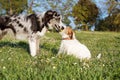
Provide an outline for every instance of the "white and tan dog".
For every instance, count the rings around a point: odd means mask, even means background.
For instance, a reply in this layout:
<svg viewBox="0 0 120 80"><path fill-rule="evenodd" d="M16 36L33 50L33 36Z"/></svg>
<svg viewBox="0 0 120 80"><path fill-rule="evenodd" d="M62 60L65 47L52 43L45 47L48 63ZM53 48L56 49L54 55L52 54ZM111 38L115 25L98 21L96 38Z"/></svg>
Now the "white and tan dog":
<svg viewBox="0 0 120 80"><path fill-rule="evenodd" d="M75 37L75 33L73 31L70 27L67 27L62 31L60 33L62 37L62 39L60 47L58 54L62 54L61 53L65 54L65 53L69 55L72 55L80 59L90 59L91 58L91 54L89 50L85 45L80 43Z"/></svg>

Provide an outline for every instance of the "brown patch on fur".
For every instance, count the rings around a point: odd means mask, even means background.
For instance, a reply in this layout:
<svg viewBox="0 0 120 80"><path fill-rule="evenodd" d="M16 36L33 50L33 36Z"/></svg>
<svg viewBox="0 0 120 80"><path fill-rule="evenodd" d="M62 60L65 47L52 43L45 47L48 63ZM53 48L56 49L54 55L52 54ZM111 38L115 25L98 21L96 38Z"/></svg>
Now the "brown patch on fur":
<svg viewBox="0 0 120 80"><path fill-rule="evenodd" d="M70 27L66 27L66 32L69 36L70 39L73 39L73 31Z"/></svg>

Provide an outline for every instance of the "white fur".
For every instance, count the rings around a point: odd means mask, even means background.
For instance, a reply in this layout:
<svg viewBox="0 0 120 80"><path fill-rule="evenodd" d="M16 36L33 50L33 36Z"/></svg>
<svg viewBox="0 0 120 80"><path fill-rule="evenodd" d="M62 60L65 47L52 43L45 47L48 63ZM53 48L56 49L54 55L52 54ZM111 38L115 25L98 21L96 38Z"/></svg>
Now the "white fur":
<svg viewBox="0 0 120 80"><path fill-rule="evenodd" d="M44 27L41 32L37 32L37 35L41 37L44 36L47 30L46 27Z"/></svg>
<svg viewBox="0 0 120 80"><path fill-rule="evenodd" d="M73 39L71 40L62 40L61 43L60 48L58 54L62 54L61 53L65 54L65 53L69 55L72 55L80 59L90 59L91 58L91 54L89 50L85 45L80 43L75 37L73 33ZM67 38L68 37L67 34L63 33L65 32L63 30L60 34L62 35L62 38Z"/></svg>
<svg viewBox="0 0 120 80"><path fill-rule="evenodd" d="M36 16L33 16L34 18L29 17L33 14L27 15L18 15L8 16L9 21L7 22L7 18L6 20L7 17L6 18L0 17L1 21L0 24L0 39L4 36L2 35L5 30L8 29L8 27L12 30L16 38L22 40L27 39L29 43L30 52L31 56L35 56L39 51L39 41L38 37L44 36L47 30L47 29L54 28L59 32L63 27L64 27L66 26L62 23L61 19L59 21L55 19L57 18L61 18L61 16L60 17L58 16L51 17L50 20L47 20L47 17L44 16L47 15L49 16L50 15L46 13L48 12L49 14L49 12L54 13L53 16L56 12L57 15L57 12L55 11L50 10L48 11L47 11L37 15L35 13L34 15ZM3 25L5 22L6 24L4 25L5 27L7 29L3 30L2 28L3 28L1 25L2 24ZM3 19L5 19L5 21L2 22ZM35 20L31 20L33 19L35 18ZM34 30L35 27L35 32ZM36 24L37 22L37 26Z"/></svg>
<svg viewBox="0 0 120 80"><path fill-rule="evenodd" d="M39 36L35 34L32 34L32 35L28 37L28 39L30 51L31 56L36 56L36 53L38 53L39 47L39 38L38 40Z"/></svg>
<svg viewBox="0 0 120 80"><path fill-rule="evenodd" d="M35 56L36 54L36 48L37 50L36 45L36 39L34 38L29 38L29 44L31 56Z"/></svg>

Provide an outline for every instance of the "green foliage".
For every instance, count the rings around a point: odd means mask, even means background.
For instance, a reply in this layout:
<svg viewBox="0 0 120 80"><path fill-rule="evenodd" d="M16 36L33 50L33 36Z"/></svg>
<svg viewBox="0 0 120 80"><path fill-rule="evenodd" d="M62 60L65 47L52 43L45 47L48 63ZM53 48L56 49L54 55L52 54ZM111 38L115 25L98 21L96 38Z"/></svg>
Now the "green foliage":
<svg viewBox="0 0 120 80"><path fill-rule="evenodd" d="M0 41L0 80L119 80L120 78L120 65L119 67L120 61L120 44L119 46L120 40L120 33L118 33L112 32L114 33L106 32L76 32L76 36L79 41L87 46L90 50L92 54L92 57L90 61L84 61L82 62L78 59L72 56L64 55L57 56L56 54L58 51L60 44L61 38L59 34L57 33L49 33L45 34L48 36L41 38L40 42L41 46L41 53L39 54L35 57L31 57L28 53L28 44L26 41L20 42L17 40L16 40L8 35L4 37L5 38ZM97 59L96 57L100 52L102 55L100 59Z"/></svg>
<svg viewBox="0 0 120 80"><path fill-rule="evenodd" d="M60 11L61 15L62 13L63 18L63 22L68 25L70 24L70 20L67 18L72 15L72 10L73 4L74 6L76 2L74 1L76 0L63 0L65 1L61 0L51 0L53 1L47 0L47 2L53 10L57 10ZM41 5L44 6L46 5ZM59 3L59 4L58 5L58 3Z"/></svg>
<svg viewBox="0 0 120 80"><path fill-rule="evenodd" d="M34 5L38 5L34 3L34 0L28 0L28 6L27 13L30 14L34 13L33 8L37 7Z"/></svg>
<svg viewBox="0 0 120 80"><path fill-rule="evenodd" d="M120 10L120 7L117 6L120 6L120 1L118 0L107 0L106 3L108 6L108 13L109 15L114 14L119 8Z"/></svg>
<svg viewBox="0 0 120 80"><path fill-rule="evenodd" d="M100 23L96 25L95 30L100 31L113 31L120 32L120 13L116 14L111 15L113 16L108 16L108 17L104 19L106 20L101 20L98 22Z"/></svg>
<svg viewBox="0 0 120 80"><path fill-rule="evenodd" d="M23 12L27 7L27 0L0 0L0 5L1 9L6 11L6 14L11 14L9 15L16 14Z"/></svg>
<svg viewBox="0 0 120 80"><path fill-rule="evenodd" d="M119 25L120 27L120 13L119 13L115 16L114 21L113 23L116 25Z"/></svg>
<svg viewBox="0 0 120 80"><path fill-rule="evenodd" d="M72 13L76 20L76 24L80 24L80 23L84 25L87 25L87 23L91 24L92 26L93 22L94 24L98 15L98 9L94 3L89 0L79 0L77 4L73 7L73 9Z"/></svg>
<svg viewBox="0 0 120 80"><path fill-rule="evenodd" d="M109 4L108 9L108 15L110 15L103 20L100 20L98 24L96 25L95 29L98 31L113 31L120 32L120 8L116 6L120 5L120 1L116 0L109 0L105 3L107 3L108 6Z"/></svg>

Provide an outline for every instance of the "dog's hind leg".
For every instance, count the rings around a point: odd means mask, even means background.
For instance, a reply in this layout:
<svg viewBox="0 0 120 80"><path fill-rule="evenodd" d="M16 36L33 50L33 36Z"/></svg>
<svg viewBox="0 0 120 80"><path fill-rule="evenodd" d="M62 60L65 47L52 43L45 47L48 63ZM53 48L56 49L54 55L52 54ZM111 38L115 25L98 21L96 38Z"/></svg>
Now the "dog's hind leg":
<svg viewBox="0 0 120 80"><path fill-rule="evenodd" d="M7 31L5 29L4 31L0 30L0 41L7 33Z"/></svg>

